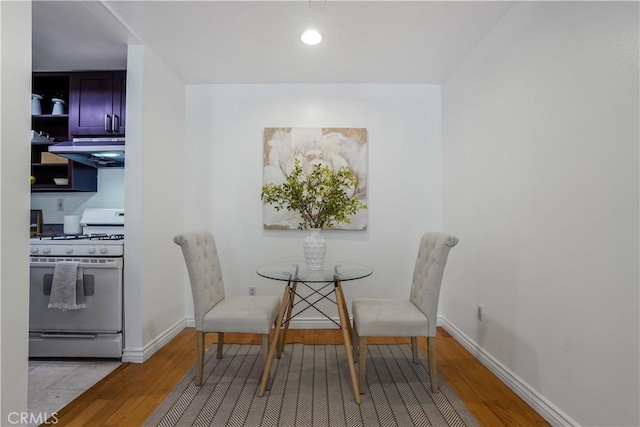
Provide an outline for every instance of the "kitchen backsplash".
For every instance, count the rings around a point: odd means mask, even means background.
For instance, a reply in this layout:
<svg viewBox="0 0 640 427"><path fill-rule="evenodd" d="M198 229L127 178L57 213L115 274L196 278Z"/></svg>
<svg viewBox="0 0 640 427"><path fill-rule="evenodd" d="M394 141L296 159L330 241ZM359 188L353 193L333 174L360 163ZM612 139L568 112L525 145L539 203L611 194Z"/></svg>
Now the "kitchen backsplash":
<svg viewBox="0 0 640 427"><path fill-rule="evenodd" d="M102 169L98 169L98 189L97 193L69 192L31 193L31 209L43 210L43 224L62 224L65 215L81 215L86 208L124 208L125 193L124 174L124 168L106 168ZM58 200L62 200L63 209L58 211Z"/></svg>

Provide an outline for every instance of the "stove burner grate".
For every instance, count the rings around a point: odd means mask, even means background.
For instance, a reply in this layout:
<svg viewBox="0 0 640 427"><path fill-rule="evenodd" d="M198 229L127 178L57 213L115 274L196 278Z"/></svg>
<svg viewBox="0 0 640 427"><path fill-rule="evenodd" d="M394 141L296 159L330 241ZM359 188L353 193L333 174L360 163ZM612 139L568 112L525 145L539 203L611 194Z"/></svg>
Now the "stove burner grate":
<svg viewBox="0 0 640 427"><path fill-rule="evenodd" d="M123 240L124 238L124 234L110 234L102 233L100 234L93 234L89 235L89 239L92 240Z"/></svg>
<svg viewBox="0 0 640 427"><path fill-rule="evenodd" d="M89 239L90 236L86 235L66 235L62 234L64 235L43 236L40 237L40 240L82 240Z"/></svg>
<svg viewBox="0 0 640 427"><path fill-rule="evenodd" d="M124 234L113 234L100 233L96 234L69 235L40 236L40 240L63 240L67 241L82 240L110 240L115 241L124 239Z"/></svg>

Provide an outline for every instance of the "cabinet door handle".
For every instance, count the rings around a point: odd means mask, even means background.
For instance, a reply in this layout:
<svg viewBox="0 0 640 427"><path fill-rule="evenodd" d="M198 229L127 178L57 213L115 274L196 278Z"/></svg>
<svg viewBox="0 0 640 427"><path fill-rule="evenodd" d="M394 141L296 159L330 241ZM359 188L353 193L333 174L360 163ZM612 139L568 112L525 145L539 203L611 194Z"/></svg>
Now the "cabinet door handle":
<svg viewBox="0 0 640 427"><path fill-rule="evenodd" d="M107 114L105 114L104 128L105 132L112 132L112 128L113 124L111 116Z"/></svg>
<svg viewBox="0 0 640 427"><path fill-rule="evenodd" d="M111 130L115 133L119 132L120 123L119 116L115 114L113 116L112 126Z"/></svg>

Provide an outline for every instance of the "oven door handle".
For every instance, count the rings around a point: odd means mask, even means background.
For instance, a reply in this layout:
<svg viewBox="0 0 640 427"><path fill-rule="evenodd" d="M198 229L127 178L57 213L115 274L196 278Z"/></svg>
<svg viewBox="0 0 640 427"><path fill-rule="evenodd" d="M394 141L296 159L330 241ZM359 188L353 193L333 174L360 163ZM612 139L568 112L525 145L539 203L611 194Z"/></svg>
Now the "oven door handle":
<svg viewBox="0 0 640 427"><path fill-rule="evenodd" d="M96 334L61 334L47 333L43 333L45 334L40 334L40 337L45 338L84 338L91 339L96 338Z"/></svg>

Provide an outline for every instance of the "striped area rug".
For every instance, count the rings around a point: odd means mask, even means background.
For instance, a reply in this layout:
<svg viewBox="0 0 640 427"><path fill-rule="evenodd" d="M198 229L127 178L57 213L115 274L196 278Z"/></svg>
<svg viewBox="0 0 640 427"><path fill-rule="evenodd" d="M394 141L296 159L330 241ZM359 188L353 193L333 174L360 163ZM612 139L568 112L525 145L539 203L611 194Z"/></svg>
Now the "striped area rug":
<svg viewBox="0 0 640 427"><path fill-rule="evenodd" d="M262 365L260 346L228 344L222 359L215 359L215 346L210 347L205 354L204 383L199 387L193 384L195 367L188 373L146 421L145 426L365 426L478 426L477 422L452 390L440 378L440 393L431 393L427 366L421 354L421 364L413 364L410 345L368 345L366 393L361 395L361 405L355 404L343 346L288 344L280 360L275 359L272 371L272 388L261 398L256 396Z"/></svg>

